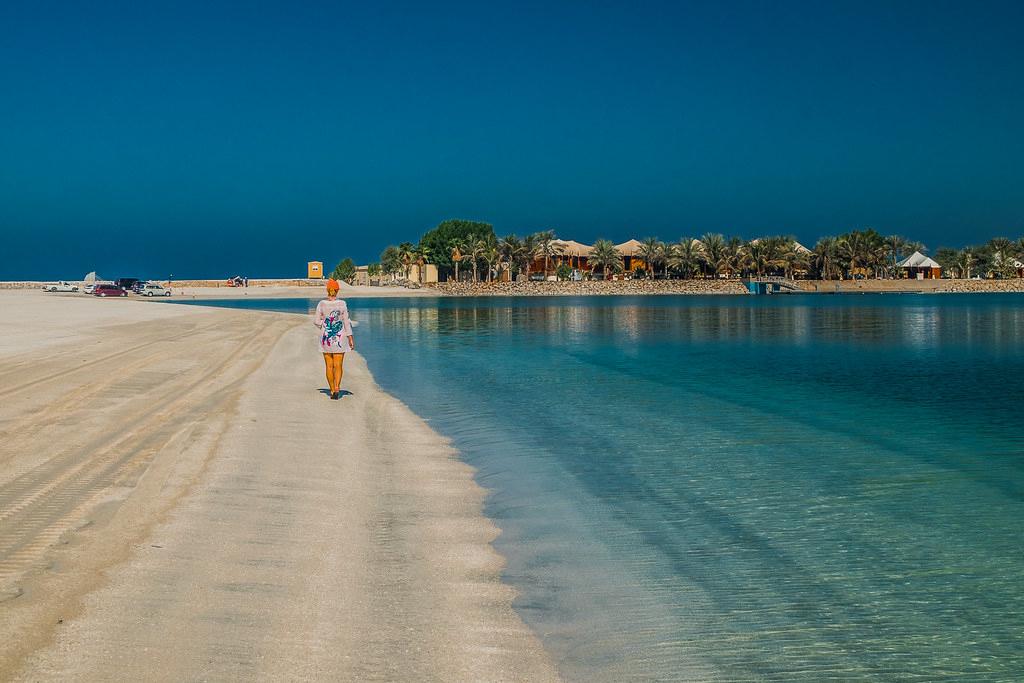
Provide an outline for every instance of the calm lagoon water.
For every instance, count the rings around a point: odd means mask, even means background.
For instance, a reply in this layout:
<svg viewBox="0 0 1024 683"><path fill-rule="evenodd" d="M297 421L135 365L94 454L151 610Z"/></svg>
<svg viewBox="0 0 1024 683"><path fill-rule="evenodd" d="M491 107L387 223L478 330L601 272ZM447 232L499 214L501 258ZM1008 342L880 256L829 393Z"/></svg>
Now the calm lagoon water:
<svg viewBox="0 0 1024 683"><path fill-rule="evenodd" d="M350 300L361 348L378 382L452 439L491 493L485 511L504 529L495 546L509 559L504 578L521 592L515 607L541 637L568 678L576 680L1024 680L1024 297L1020 296L837 296ZM309 301L229 302L295 312L309 310Z"/></svg>

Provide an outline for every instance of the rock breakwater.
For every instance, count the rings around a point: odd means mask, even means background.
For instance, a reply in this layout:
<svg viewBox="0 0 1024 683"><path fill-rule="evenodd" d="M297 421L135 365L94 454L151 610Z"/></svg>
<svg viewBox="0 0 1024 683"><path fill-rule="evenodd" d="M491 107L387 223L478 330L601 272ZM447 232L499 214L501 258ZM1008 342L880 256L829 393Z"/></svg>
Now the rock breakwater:
<svg viewBox="0 0 1024 683"><path fill-rule="evenodd" d="M444 282L432 286L442 294L450 296L561 296L616 295L686 294L699 295L722 294L746 294L747 290L739 280L653 280L602 281L594 280L578 282L496 282L486 283Z"/></svg>

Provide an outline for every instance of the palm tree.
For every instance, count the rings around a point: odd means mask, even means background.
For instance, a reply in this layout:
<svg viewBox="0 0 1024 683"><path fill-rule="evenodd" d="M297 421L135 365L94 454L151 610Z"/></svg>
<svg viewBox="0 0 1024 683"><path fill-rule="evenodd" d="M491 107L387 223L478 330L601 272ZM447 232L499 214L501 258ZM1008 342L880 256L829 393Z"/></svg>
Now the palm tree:
<svg viewBox="0 0 1024 683"><path fill-rule="evenodd" d="M554 231L549 230L534 233L533 237L537 247L536 251L537 255L544 257L544 275L546 280L548 275L550 259L551 258L561 253L560 248L554 243L555 237Z"/></svg>
<svg viewBox="0 0 1024 683"><path fill-rule="evenodd" d="M642 241L642 244L639 250L639 254L647 266L647 271L651 278L654 279L654 271L656 264L665 260L665 245L655 237L648 237Z"/></svg>
<svg viewBox="0 0 1024 683"><path fill-rule="evenodd" d="M960 251L956 260L957 266L959 271L960 277L968 279L971 277L972 268L975 264L976 261L974 253L972 249L968 247Z"/></svg>
<svg viewBox="0 0 1024 683"><path fill-rule="evenodd" d="M471 236L469 244L470 255L472 260L473 272L473 283L478 283L478 264L487 246L486 240L475 236Z"/></svg>
<svg viewBox="0 0 1024 683"><path fill-rule="evenodd" d="M537 238L537 233L526 236L523 241L520 253L521 265L520 269L525 275L526 280L529 281L532 265L538 256L540 248Z"/></svg>
<svg viewBox="0 0 1024 683"><path fill-rule="evenodd" d="M500 256L496 239L492 236L488 236L485 241L485 245L482 254L482 259L486 262L488 267L487 272L487 282L491 283L494 265L498 260Z"/></svg>
<svg viewBox="0 0 1024 683"><path fill-rule="evenodd" d="M414 248L413 253L418 269L418 276L420 284L424 284L425 280L425 266L426 264L432 256L430 248L422 242L421 242Z"/></svg>
<svg viewBox="0 0 1024 683"><path fill-rule="evenodd" d="M405 279L408 280L410 275L411 266L415 259L414 252L415 249L411 242L403 242L398 246L399 259L403 266Z"/></svg>
<svg viewBox="0 0 1024 683"><path fill-rule="evenodd" d="M705 233L700 239L703 246L703 260L705 264L707 274L717 276L723 261L723 257L725 250L725 243L723 235L715 233Z"/></svg>
<svg viewBox="0 0 1024 683"><path fill-rule="evenodd" d="M519 264L521 260L521 253L523 249L522 241L516 235L512 234L502 238L498 245L499 257L503 263L507 264L511 279L512 270L513 266Z"/></svg>
<svg viewBox="0 0 1024 683"><path fill-rule="evenodd" d="M609 279L613 273L621 273L624 268L622 255L618 251L610 240L602 239L598 239L594 244L589 260L592 268L601 267L604 275L604 279Z"/></svg>
<svg viewBox="0 0 1024 683"><path fill-rule="evenodd" d="M816 271L819 278L823 280L837 279L839 276L838 257L838 243L836 238L832 237L823 237L817 242L811 255L811 265Z"/></svg>
<svg viewBox="0 0 1024 683"><path fill-rule="evenodd" d="M908 250L910 243L907 239L899 235L891 235L884 238L884 245L886 252L886 268L890 277L894 276L899 262L908 255Z"/></svg>
<svg viewBox="0 0 1024 683"><path fill-rule="evenodd" d="M843 261L847 271L852 277L855 270L859 267L864 267L868 261L869 255L868 246L863 234L859 231L853 231L840 237L837 244L838 252Z"/></svg>
<svg viewBox="0 0 1024 683"><path fill-rule="evenodd" d="M771 256L769 253L769 246L766 240L753 240L744 247L744 262L746 267L756 272L758 276L763 276L768 268L771 266Z"/></svg>
<svg viewBox="0 0 1024 683"><path fill-rule="evenodd" d="M683 280L689 280L697 269L701 262L701 251L700 242L690 237L683 237L672 247L672 252L669 256L669 266L683 276Z"/></svg>
<svg viewBox="0 0 1024 683"><path fill-rule="evenodd" d="M723 268L729 277L734 277L738 272L742 270L742 255L743 243L740 238L733 236L728 239L725 243L723 251Z"/></svg>
<svg viewBox="0 0 1024 683"><path fill-rule="evenodd" d="M773 257L775 265L783 269L783 275L787 278L793 279L797 270L806 270L809 264L806 255L797 249L797 244L794 238L786 236L768 238L775 250Z"/></svg>
<svg viewBox="0 0 1024 683"><path fill-rule="evenodd" d="M466 248L466 244L464 240L456 236L449 241L450 254L454 266L455 280L457 283L459 279L459 264L466 256L462 253Z"/></svg>

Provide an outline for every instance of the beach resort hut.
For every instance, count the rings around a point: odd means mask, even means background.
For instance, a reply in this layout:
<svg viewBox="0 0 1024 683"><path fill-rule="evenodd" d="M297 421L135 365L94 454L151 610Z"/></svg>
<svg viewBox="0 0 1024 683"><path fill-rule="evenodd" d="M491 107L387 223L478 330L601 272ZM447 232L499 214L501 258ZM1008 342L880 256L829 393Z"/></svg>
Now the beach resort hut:
<svg viewBox="0 0 1024 683"><path fill-rule="evenodd" d="M916 251L912 255L900 262L897 267L901 269L905 277L911 279L937 279L941 277L941 267L936 261Z"/></svg>
<svg viewBox="0 0 1024 683"><path fill-rule="evenodd" d="M573 240L555 240L554 243L556 245L558 252L553 261L555 269L559 265L564 264L576 270L582 271L586 270L588 258L592 251L592 247Z"/></svg>
<svg viewBox="0 0 1024 683"><path fill-rule="evenodd" d="M631 239L615 246L616 250L619 252L623 259L624 272L631 273L637 270L647 270L647 265L639 255L643 244L635 239Z"/></svg>

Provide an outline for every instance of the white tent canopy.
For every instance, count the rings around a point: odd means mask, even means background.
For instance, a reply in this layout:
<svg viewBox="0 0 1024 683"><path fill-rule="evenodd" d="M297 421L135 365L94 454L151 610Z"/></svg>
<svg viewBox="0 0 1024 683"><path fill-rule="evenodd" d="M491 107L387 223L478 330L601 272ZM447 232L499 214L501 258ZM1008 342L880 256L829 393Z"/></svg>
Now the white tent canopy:
<svg viewBox="0 0 1024 683"><path fill-rule="evenodd" d="M83 281L86 284L97 282L101 282L104 280L99 277L95 271L93 271L84 276Z"/></svg>
<svg viewBox="0 0 1024 683"><path fill-rule="evenodd" d="M619 253L625 256L631 256L639 252L639 251L644 245L636 239L631 239L615 246Z"/></svg>
<svg viewBox="0 0 1024 683"><path fill-rule="evenodd" d="M915 250L915 252L911 255L899 263L897 267L904 268L941 268L939 263Z"/></svg>
<svg viewBox="0 0 1024 683"><path fill-rule="evenodd" d="M560 250L561 254L569 256L588 256L592 251L592 247L573 240L555 240L554 242Z"/></svg>

